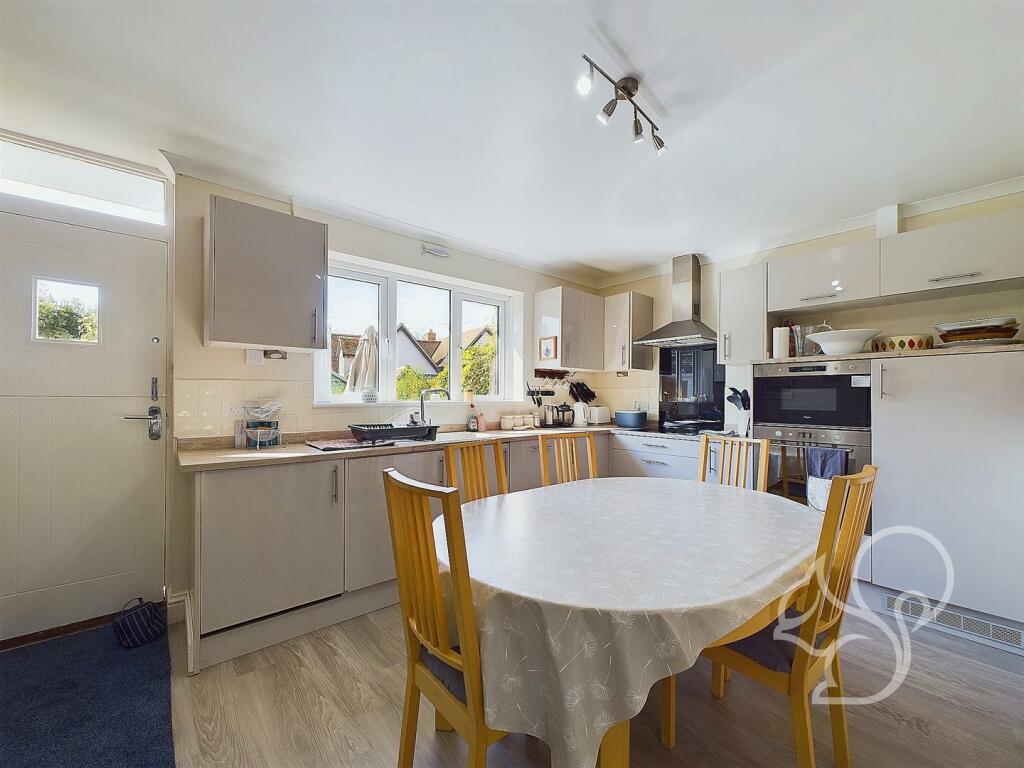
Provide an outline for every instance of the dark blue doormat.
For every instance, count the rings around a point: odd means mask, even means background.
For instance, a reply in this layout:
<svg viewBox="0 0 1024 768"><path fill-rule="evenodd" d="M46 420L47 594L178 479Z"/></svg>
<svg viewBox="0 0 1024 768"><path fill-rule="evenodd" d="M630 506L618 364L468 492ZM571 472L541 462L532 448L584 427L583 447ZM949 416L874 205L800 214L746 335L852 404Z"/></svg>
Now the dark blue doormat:
<svg viewBox="0 0 1024 768"><path fill-rule="evenodd" d="M127 650L119 646L109 625L0 653L0 766L27 768L174 768L170 697L170 663L166 636L139 648Z"/></svg>

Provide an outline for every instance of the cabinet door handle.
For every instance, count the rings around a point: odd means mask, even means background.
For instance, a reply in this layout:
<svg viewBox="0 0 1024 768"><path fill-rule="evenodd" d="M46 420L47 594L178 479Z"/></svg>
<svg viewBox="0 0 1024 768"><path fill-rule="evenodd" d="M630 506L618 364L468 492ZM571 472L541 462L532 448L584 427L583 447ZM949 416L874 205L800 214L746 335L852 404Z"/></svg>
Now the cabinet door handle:
<svg viewBox="0 0 1024 768"><path fill-rule="evenodd" d="M312 341L315 348L318 340L318 308L314 307L312 314L313 328L313 332Z"/></svg>
<svg viewBox="0 0 1024 768"><path fill-rule="evenodd" d="M339 500L339 470L338 465L334 465L332 469L333 481L333 488L332 499L333 503L337 503Z"/></svg>
<svg viewBox="0 0 1024 768"><path fill-rule="evenodd" d="M664 461L644 458L645 459L641 459L642 462L647 464L668 466L668 463Z"/></svg>
<svg viewBox="0 0 1024 768"><path fill-rule="evenodd" d="M835 292L831 292L831 293L815 295L801 298L800 301L803 302L824 299L836 298L839 295Z"/></svg>
<svg viewBox="0 0 1024 768"><path fill-rule="evenodd" d="M982 274L979 270L974 272L969 272L943 276L929 278L927 282L932 283L940 283L954 280L965 279L979 276Z"/></svg>
<svg viewBox="0 0 1024 768"><path fill-rule="evenodd" d="M884 376L886 369L884 365L880 365L879 370L879 395L880 399L885 399L886 393L884 390Z"/></svg>
<svg viewBox="0 0 1024 768"><path fill-rule="evenodd" d="M621 363L624 368L627 362L626 359L626 346L622 344L621 351Z"/></svg>
<svg viewBox="0 0 1024 768"><path fill-rule="evenodd" d="M723 359L729 360L730 355L730 346L731 336L729 332L725 332L723 336Z"/></svg>
<svg viewBox="0 0 1024 768"><path fill-rule="evenodd" d="M662 449L667 449L667 445L658 444L646 443L642 443L643 446L648 447Z"/></svg>

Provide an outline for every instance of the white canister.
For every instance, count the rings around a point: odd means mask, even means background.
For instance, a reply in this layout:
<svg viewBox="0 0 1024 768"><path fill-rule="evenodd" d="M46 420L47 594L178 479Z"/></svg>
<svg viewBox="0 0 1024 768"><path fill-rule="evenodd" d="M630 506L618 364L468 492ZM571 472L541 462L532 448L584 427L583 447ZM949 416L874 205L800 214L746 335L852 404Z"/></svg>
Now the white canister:
<svg viewBox="0 0 1024 768"><path fill-rule="evenodd" d="M790 350L790 344L791 330L789 326L782 326L773 329L773 343L772 347L774 359L785 359L791 357Z"/></svg>
<svg viewBox="0 0 1024 768"><path fill-rule="evenodd" d="M512 430L515 425L515 417L507 415L500 417L500 426L502 430Z"/></svg>

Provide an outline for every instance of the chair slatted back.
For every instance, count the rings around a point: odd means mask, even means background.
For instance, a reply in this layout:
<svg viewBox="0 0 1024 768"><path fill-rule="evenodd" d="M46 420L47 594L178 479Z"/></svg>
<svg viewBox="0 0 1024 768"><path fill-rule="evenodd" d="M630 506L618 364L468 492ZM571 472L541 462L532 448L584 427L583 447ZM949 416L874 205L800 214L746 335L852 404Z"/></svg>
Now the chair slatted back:
<svg viewBox="0 0 1024 768"><path fill-rule="evenodd" d="M383 474L400 599L409 657L417 660L421 647L464 674L469 702L482 708L483 700L479 651L459 493L457 489L434 486L407 478L390 467ZM444 521L459 652L454 651L449 629L432 524L431 500L439 500Z"/></svg>
<svg viewBox="0 0 1024 768"><path fill-rule="evenodd" d="M800 633L801 639L810 646L826 647L838 638L857 558L870 510L877 472L877 467L867 465L859 474L833 477L815 557L814 572L803 600L804 619ZM809 664L813 659L803 650L798 650L794 665L805 655L804 663ZM824 632L824 640L818 639Z"/></svg>
<svg viewBox="0 0 1024 768"><path fill-rule="evenodd" d="M748 487L748 477L752 490L767 491L768 477L769 441L765 439L756 439L705 434L701 436L698 478L703 482L708 482L708 475L713 470L710 466L711 444L718 445L719 460L717 473L718 484L742 488ZM751 475L750 469L756 460L757 470Z"/></svg>
<svg viewBox="0 0 1024 768"><path fill-rule="evenodd" d="M500 440L490 440L473 443L450 445L445 448L445 452L448 480L451 486L460 488L461 498L464 503L499 494L505 494L509 492L504 456L504 449ZM489 446L492 452L497 489L492 490L488 478L488 466L486 450ZM460 465L462 480L460 485L458 478Z"/></svg>
<svg viewBox="0 0 1024 768"><path fill-rule="evenodd" d="M554 465L555 473L555 483L562 483L583 479L577 447L577 440L582 439L586 440L589 478L599 478L597 463L595 438L593 432L574 432L539 436L539 447L542 483L547 486L552 484L548 455L548 445L552 447L551 461Z"/></svg>

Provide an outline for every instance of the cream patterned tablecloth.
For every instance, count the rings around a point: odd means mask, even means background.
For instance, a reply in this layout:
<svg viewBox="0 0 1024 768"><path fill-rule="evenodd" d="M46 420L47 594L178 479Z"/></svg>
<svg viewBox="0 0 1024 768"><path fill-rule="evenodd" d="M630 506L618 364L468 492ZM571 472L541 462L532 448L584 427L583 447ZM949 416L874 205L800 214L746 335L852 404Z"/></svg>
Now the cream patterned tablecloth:
<svg viewBox="0 0 1024 768"><path fill-rule="evenodd" d="M689 481L647 478L605 478L564 484L479 500L462 507L480 640L487 725L500 730L532 734L551 745L553 768L594 767L603 734L614 724L632 717L642 709L654 682L692 667L702 649L746 622L769 603L800 583L815 551L822 515L779 496ZM441 566L446 566L443 520L434 523Z"/></svg>

